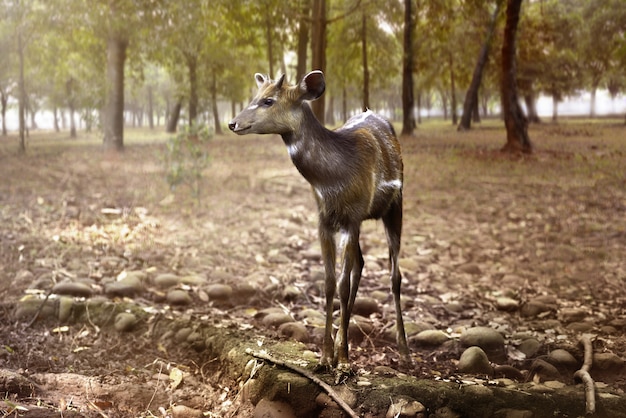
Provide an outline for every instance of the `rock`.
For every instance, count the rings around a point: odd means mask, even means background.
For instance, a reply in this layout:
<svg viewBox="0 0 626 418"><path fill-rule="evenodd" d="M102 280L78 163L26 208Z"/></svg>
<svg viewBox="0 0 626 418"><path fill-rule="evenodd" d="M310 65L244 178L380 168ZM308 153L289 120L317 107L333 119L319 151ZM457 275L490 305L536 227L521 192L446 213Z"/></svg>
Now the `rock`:
<svg viewBox="0 0 626 418"><path fill-rule="evenodd" d="M207 282L207 278L203 276L197 275L193 274L195 275L190 275L184 276L180 278L180 283L185 284L191 286L199 286L204 284Z"/></svg>
<svg viewBox="0 0 626 418"><path fill-rule="evenodd" d="M171 407L172 418L201 418L204 416L203 411L192 408L182 405L175 405Z"/></svg>
<svg viewBox="0 0 626 418"><path fill-rule="evenodd" d="M131 313L123 312L118 314L115 318L114 324L114 328L119 332L125 332L132 331L137 322L136 316Z"/></svg>
<svg viewBox="0 0 626 418"><path fill-rule="evenodd" d="M309 336L307 328L302 323L298 322L287 322L280 325L278 329L279 333L287 338L304 343L307 343L309 340Z"/></svg>
<svg viewBox="0 0 626 418"><path fill-rule="evenodd" d="M70 318L74 301L72 298L66 297L60 297L58 303L58 318L61 323L66 322Z"/></svg>
<svg viewBox="0 0 626 418"><path fill-rule="evenodd" d="M259 402L258 402L254 410L253 418L296 418L296 415L292 407L288 404L284 402L276 401L270 401L266 399L263 399Z"/></svg>
<svg viewBox="0 0 626 418"><path fill-rule="evenodd" d="M73 296L80 297L90 297L93 292L91 287L85 283L64 281L57 284L53 286L52 290L52 294Z"/></svg>
<svg viewBox="0 0 626 418"><path fill-rule="evenodd" d="M566 323L583 321L588 315L587 311L583 309L579 308L563 308L558 311L558 316L560 320Z"/></svg>
<svg viewBox="0 0 626 418"><path fill-rule="evenodd" d="M181 281L180 277L174 274L168 273L164 273L156 276L153 280L155 286L160 289L166 289L175 286L180 285Z"/></svg>
<svg viewBox="0 0 626 418"><path fill-rule="evenodd" d="M186 327L178 330L173 337L177 344L178 343L182 343L187 342L188 337L194 332L192 328Z"/></svg>
<svg viewBox="0 0 626 418"><path fill-rule="evenodd" d="M210 300L214 301L225 302L229 300L233 294L233 290L231 286L224 284L214 284L207 286L205 290L208 295Z"/></svg>
<svg viewBox="0 0 626 418"><path fill-rule="evenodd" d="M34 297L27 297L21 300L20 300L16 307L15 314L16 319L22 319L20 320L31 321L37 314L37 319L41 321L50 318L57 318L56 310L54 305L54 301L49 300L40 308L41 304L44 303L43 299L39 299Z"/></svg>
<svg viewBox="0 0 626 418"><path fill-rule="evenodd" d="M496 299L496 305L497 309L504 311L514 311L518 309L519 307L519 303L517 300L507 297L500 297Z"/></svg>
<svg viewBox="0 0 626 418"><path fill-rule="evenodd" d="M473 346L477 346L488 352L498 351L504 349L504 339L502 335L494 329L487 327L474 327L465 330L461 335L460 340L461 344L467 347Z"/></svg>
<svg viewBox="0 0 626 418"><path fill-rule="evenodd" d="M105 287L105 294L109 297L132 297L139 293L143 291L144 287L141 281L137 276L133 275L129 275L121 280L107 284Z"/></svg>
<svg viewBox="0 0 626 418"><path fill-rule="evenodd" d="M594 353L593 358L593 368L604 370L613 370L617 372L622 369L625 360L613 353L606 352L604 353Z"/></svg>
<svg viewBox="0 0 626 418"><path fill-rule="evenodd" d="M271 313L265 316L262 320L263 324L267 327L278 327L284 323L293 322L293 318L288 314L276 312L277 313Z"/></svg>
<svg viewBox="0 0 626 418"><path fill-rule="evenodd" d="M424 330L419 333L410 339L416 343L420 346L438 346L449 340L449 336L444 332L440 330Z"/></svg>
<svg viewBox="0 0 626 418"><path fill-rule="evenodd" d="M536 317L541 314L545 312L549 312L554 310L556 308L552 305L548 304L535 300L536 301L531 301L522 305L520 312L523 317Z"/></svg>
<svg viewBox="0 0 626 418"><path fill-rule="evenodd" d="M516 348L523 353L527 357L525 358L530 358L534 356L539 350L541 346L541 344L537 339L533 338L527 338L522 341Z"/></svg>
<svg viewBox="0 0 626 418"><path fill-rule="evenodd" d="M400 398L390 405L388 410L385 416L387 418L414 418L420 416L424 416L426 409L423 404L417 401L410 399Z"/></svg>
<svg viewBox="0 0 626 418"><path fill-rule="evenodd" d="M581 334L586 333L592 330L595 326L593 323L587 322L572 322L567 325L566 328L567 329Z"/></svg>
<svg viewBox="0 0 626 418"><path fill-rule="evenodd" d="M470 274L473 275L481 275L482 273L481 269L480 268L476 263L470 263L463 264L457 267L459 272Z"/></svg>
<svg viewBox="0 0 626 418"><path fill-rule="evenodd" d="M298 299L302 294L301 290L295 286L291 285L286 285L284 289L282 291L282 298L287 301L294 301Z"/></svg>
<svg viewBox="0 0 626 418"><path fill-rule="evenodd" d="M299 317L304 320L306 324L310 325L321 326L325 326L325 316L322 312L315 309L307 308L299 312Z"/></svg>
<svg viewBox="0 0 626 418"><path fill-rule="evenodd" d="M462 373L479 374L484 374L491 375L493 372L493 368L490 363L486 354L480 347L473 346L466 349L462 354L459 360L458 368Z"/></svg>
<svg viewBox="0 0 626 418"><path fill-rule="evenodd" d="M15 274L14 281L17 282L24 282L33 281L34 277L34 274L28 270L20 270Z"/></svg>
<svg viewBox="0 0 626 418"><path fill-rule="evenodd" d="M372 333L374 328L370 320L359 315L352 315L349 323L348 330L348 338L352 343L359 344L368 336Z"/></svg>
<svg viewBox="0 0 626 418"><path fill-rule="evenodd" d="M232 298L235 304L246 304L258 293L256 288L252 285L248 283L241 283L236 286L233 290Z"/></svg>
<svg viewBox="0 0 626 418"><path fill-rule="evenodd" d="M528 410L523 410L511 409L507 408L505 409L501 409L495 412L494 418L533 418L534 416L533 412Z"/></svg>
<svg viewBox="0 0 626 418"><path fill-rule="evenodd" d="M184 290L178 289L173 289L168 292L166 296L167 303L171 305L188 305L192 303L192 299L188 292Z"/></svg>
<svg viewBox="0 0 626 418"><path fill-rule="evenodd" d="M353 314L358 315L365 317L369 317L371 314L380 312L380 308L378 303L375 298L367 297L356 297L353 308Z"/></svg>

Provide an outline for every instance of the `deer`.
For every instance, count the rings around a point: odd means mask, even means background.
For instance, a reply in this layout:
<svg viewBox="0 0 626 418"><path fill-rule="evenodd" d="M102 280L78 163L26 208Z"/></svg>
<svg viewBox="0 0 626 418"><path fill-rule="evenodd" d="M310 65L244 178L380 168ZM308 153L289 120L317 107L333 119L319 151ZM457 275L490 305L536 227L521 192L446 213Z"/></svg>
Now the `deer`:
<svg viewBox="0 0 626 418"><path fill-rule="evenodd" d="M401 365L411 364L402 314L400 299L402 277L398 262L401 242L403 207L403 164L400 145L394 129L390 122L370 110L352 117L341 127L330 131L317 120L308 102L320 98L324 92L326 84L323 72L316 69L304 76L297 85L287 85L284 73L276 82L259 72L254 75L259 90L248 106L229 122L229 129L238 135L255 134L276 134L281 136L294 165L311 186L318 210L318 231L325 273L325 291L326 307L325 328L320 366L327 368L336 368L338 373L349 374L351 369L348 351L348 327L364 265L364 260L359 241L361 224L367 219L382 219L388 244L391 285L396 315L396 337ZM337 290L340 302L339 325L333 341L333 301ZM340 237L341 265L338 278L336 274L336 260L337 256L336 235Z"/></svg>

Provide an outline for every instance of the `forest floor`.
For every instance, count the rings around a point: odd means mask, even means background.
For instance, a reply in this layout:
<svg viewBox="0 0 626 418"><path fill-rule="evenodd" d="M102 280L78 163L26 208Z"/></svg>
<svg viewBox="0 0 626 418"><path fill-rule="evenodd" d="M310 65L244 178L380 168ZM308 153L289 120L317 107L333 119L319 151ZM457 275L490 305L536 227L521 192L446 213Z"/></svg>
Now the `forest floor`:
<svg viewBox="0 0 626 418"><path fill-rule="evenodd" d="M41 300L53 285L65 281L87 283L91 297L136 303L147 312L159 312L253 333L259 341L288 339L264 319L268 312L280 311L307 325L301 340L312 358L321 352L321 334L311 311L323 312L323 269L319 256L315 203L308 185L292 165L280 138L222 135L209 142L210 165L204 171L198 200L184 187L171 191L164 177L164 135L130 131L123 154L104 154L95 136L72 141L54 134L32 133L25 156L18 156L15 137L0 138L0 365L0 383L7 382L6 372L21 376L46 390L0 390L0 416L252 416L253 405L240 399L238 382L206 373L212 360L174 338L158 342L139 334L109 332L92 324L41 320L27 327L29 319L15 314L21 300ZM533 370L534 359L545 358L556 348L566 348L582 361L581 335L591 334L595 353L612 353L618 360L591 370L596 384L624 397L626 382L626 127L615 120L546 123L529 129L537 151L530 156L512 158L499 152L506 134L496 121L463 134L452 127L432 122L420 126L414 137L402 139L405 168L403 245L401 259L404 316L413 325L411 336L426 328L441 330L449 337L448 343L426 347L411 337L412 368L403 372L418 379L463 381L457 367L461 351L457 342L464 329L481 325L497 330L505 337L506 355L491 362L514 366L527 382L559 381L568 386L578 384L570 373L548 378ZM350 356L358 376L398 366L395 344L387 338L394 316L387 269L387 252L382 224L368 220L363 226L361 241L366 264L358 295L375 301L361 322L371 326L365 338L351 344ZM142 282L141 291L115 294L106 290L111 284L139 271ZM154 280L173 274L175 287L191 296L172 308L167 288ZM523 354L523 341L532 336L537 348Z"/></svg>

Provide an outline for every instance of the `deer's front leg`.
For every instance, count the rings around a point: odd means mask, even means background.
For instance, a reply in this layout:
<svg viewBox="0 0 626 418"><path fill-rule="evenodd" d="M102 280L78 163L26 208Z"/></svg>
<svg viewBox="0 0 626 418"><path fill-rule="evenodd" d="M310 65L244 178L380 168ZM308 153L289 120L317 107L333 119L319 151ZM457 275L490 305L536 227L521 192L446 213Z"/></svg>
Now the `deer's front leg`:
<svg viewBox="0 0 626 418"><path fill-rule="evenodd" d="M338 282L338 290L340 301L340 324L335 343L335 354L339 373L346 373L350 371L350 366L348 352L348 336L347 336L352 307L354 302L353 298L356 294L363 264L359 243L359 231L358 229L350 231L342 231L341 243L342 257L342 264L340 276Z"/></svg>
<svg viewBox="0 0 626 418"><path fill-rule="evenodd" d="M326 307L326 320L322 356L320 362L321 366L330 367L334 366L334 355L332 331L333 331L333 303L336 287L335 263L336 255L336 247L333 233L330 229L325 227L320 222L319 231L319 236L321 247L323 260L325 268L325 285Z"/></svg>

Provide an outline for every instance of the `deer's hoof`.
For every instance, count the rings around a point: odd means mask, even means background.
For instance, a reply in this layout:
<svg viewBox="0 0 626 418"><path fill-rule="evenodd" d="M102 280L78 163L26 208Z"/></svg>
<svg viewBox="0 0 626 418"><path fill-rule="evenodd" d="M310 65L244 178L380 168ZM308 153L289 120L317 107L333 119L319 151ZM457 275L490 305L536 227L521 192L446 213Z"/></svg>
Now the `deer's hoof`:
<svg viewBox="0 0 626 418"><path fill-rule="evenodd" d="M351 363L339 363L335 370L335 385L343 384L347 379L355 374L350 364Z"/></svg>

